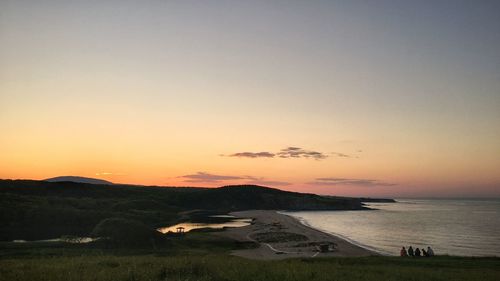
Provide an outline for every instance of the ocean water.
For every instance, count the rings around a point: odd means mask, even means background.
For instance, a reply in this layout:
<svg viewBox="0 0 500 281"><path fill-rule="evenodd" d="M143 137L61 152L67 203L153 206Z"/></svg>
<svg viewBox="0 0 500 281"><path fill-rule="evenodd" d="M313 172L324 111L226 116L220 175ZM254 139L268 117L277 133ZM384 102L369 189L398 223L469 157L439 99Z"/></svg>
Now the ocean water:
<svg viewBox="0 0 500 281"><path fill-rule="evenodd" d="M431 246L436 254L444 254L466 256L500 256L500 200L420 200L398 199L396 203L372 203L366 204L368 207L378 209L373 211L320 211L282 212L300 219L305 224L325 232L334 234L363 247L388 255L398 255L402 246L424 247Z"/></svg>

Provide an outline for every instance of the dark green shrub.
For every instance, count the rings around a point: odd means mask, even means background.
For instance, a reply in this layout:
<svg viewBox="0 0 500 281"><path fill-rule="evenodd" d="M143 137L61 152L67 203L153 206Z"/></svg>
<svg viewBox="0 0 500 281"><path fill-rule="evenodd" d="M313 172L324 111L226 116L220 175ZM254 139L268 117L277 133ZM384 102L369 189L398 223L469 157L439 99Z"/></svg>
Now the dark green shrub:
<svg viewBox="0 0 500 281"><path fill-rule="evenodd" d="M155 247L155 245L163 239L163 235L154 229L150 228L144 224L138 221L120 218L109 218L103 220L97 224L91 234L92 237L99 237L104 239L110 244L114 246L126 246L128 247L133 246L137 247L150 246Z"/></svg>

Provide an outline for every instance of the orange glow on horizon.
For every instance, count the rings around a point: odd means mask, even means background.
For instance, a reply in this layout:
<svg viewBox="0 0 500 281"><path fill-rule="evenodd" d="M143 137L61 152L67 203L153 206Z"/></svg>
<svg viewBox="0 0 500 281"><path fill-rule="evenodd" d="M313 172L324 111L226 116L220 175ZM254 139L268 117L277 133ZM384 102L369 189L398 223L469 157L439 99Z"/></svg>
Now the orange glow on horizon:
<svg viewBox="0 0 500 281"><path fill-rule="evenodd" d="M210 186L249 183L260 184L287 190L349 196L385 196L500 197L500 86L498 75L500 42L497 16L488 4L478 5L473 14L468 9L446 18L431 5L415 1L397 5L386 3L359 3L355 1L313 1L278 5L255 1L202 1L195 5L187 1L127 1L118 5L113 1L65 1L49 4L38 1L0 1L0 179L42 179L67 175L101 178L112 182L143 185ZM427 17L425 22L414 16L417 11Z"/></svg>

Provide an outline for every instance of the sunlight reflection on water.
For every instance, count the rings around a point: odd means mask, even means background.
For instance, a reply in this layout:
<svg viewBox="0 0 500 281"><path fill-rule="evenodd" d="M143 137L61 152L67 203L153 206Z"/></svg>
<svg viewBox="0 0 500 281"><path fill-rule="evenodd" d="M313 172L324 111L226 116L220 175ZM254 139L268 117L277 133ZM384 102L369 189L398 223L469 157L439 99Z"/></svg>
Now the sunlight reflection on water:
<svg viewBox="0 0 500 281"><path fill-rule="evenodd" d="M171 226L160 228L157 230L162 233L176 232L178 227L183 227L185 232L188 232L194 229L207 228L217 229L221 229L225 227L241 227L249 225L253 219L234 219L228 222L220 223L189 223L191 222L182 223Z"/></svg>

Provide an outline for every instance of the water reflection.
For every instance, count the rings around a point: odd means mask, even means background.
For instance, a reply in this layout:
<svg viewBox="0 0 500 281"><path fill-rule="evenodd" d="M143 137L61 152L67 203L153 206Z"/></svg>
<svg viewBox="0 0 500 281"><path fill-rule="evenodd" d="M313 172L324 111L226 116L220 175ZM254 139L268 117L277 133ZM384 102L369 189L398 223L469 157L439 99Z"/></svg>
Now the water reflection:
<svg viewBox="0 0 500 281"><path fill-rule="evenodd" d="M177 228L183 228L184 232L188 232L195 229L207 228L216 229L221 229L225 227L241 227L249 225L253 219L232 219L231 221L220 223L195 223L187 222L174 225L157 229L160 233L177 232Z"/></svg>
<svg viewBox="0 0 500 281"><path fill-rule="evenodd" d="M398 255L400 247L411 245L419 247L431 246L437 254L445 254L465 256L500 256L500 200L453 200L449 199L433 200L404 199L393 203L371 203L366 206L379 210L373 211L310 211L285 213L300 219L306 224L325 232L334 234L373 250L390 255Z"/></svg>
<svg viewBox="0 0 500 281"><path fill-rule="evenodd" d="M25 240L14 240L11 242L18 243L44 243L57 242L61 242L75 244L84 244L93 242L98 240L101 238L84 237L80 237L66 236L64 237L52 239L38 240L29 241Z"/></svg>

